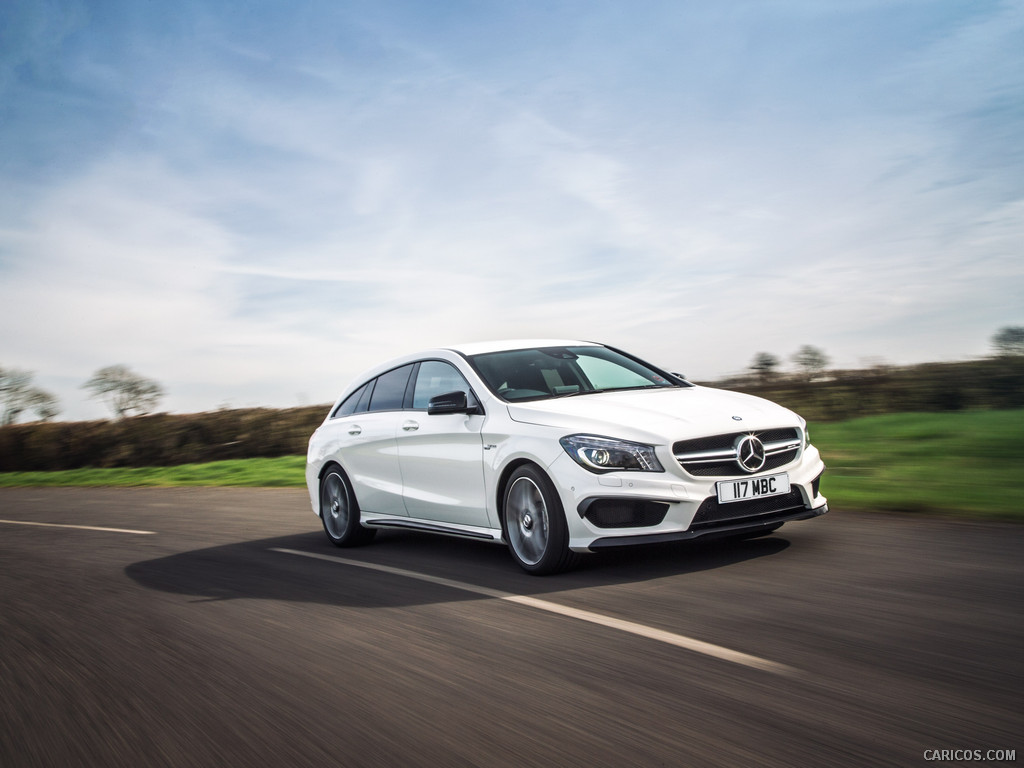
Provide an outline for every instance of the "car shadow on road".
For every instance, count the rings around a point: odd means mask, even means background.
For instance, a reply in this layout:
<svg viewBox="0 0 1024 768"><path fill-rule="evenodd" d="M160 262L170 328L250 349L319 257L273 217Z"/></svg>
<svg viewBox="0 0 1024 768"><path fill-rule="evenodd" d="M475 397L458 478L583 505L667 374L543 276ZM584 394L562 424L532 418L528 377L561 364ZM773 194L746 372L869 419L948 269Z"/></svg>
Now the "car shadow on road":
<svg viewBox="0 0 1024 768"><path fill-rule="evenodd" d="M554 576L533 577L518 569L504 546L421 534L382 532L372 544L355 549L339 549L330 545L319 531L306 533L199 549L132 564L125 568L126 575L145 588L210 600L265 599L365 607L392 607L480 599L479 594L405 576L357 566L361 564L377 565L459 582L474 587L532 596L665 578L689 576L779 554L790 545L782 535L743 541L685 542L630 548L587 555L575 570ZM278 550L291 550L315 556L305 557Z"/></svg>

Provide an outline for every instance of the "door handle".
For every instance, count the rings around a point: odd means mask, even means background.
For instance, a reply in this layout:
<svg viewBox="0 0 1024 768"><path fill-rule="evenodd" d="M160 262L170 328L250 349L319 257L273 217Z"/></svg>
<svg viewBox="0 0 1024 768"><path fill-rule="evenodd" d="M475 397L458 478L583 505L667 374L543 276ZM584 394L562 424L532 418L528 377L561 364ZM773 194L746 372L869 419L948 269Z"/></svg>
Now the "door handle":
<svg viewBox="0 0 1024 768"><path fill-rule="evenodd" d="M357 425L353 425L348 431L349 434L355 436L361 434L361 427Z"/></svg>
<svg viewBox="0 0 1024 768"><path fill-rule="evenodd" d="M415 431L419 429L419 424L415 421L410 420L405 422L402 426L403 431Z"/></svg>

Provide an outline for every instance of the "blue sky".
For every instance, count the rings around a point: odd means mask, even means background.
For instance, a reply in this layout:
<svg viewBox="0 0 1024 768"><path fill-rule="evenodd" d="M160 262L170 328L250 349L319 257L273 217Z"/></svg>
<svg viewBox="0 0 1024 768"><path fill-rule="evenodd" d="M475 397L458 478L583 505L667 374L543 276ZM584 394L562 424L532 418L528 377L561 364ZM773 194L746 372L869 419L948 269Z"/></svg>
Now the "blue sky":
<svg viewBox="0 0 1024 768"><path fill-rule="evenodd" d="M286 3L5 0L0 6L0 366L35 370L37 384L57 395L68 420L105 415L79 386L98 368L118 362L161 382L168 392L161 408L181 412L250 405L287 406L331 401L349 379L368 365L417 348L490 338L569 337L606 341L700 380L739 372L762 350L787 358L805 343L823 348L837 366L961 359L986 354L994 331L1024 320L1024 2L781 0L777 2L359 2L300 0Z"/></svg>

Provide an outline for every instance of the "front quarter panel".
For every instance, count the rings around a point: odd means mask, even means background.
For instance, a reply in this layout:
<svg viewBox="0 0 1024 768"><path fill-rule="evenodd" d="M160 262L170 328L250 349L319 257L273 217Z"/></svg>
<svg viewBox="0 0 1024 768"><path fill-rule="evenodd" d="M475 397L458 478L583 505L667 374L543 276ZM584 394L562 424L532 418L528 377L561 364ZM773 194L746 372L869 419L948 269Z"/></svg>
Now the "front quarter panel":
<svg viewBox="0 0 1024 768"><path fill-rule="evenodd" d="M504 404L492 401L482 434L485 486L488 502L488 514L491 525L495 528L501 528L500 513L502 502L502 478L515 467L523 463L532 463L546 470L564 452L557 440L564 434L563 430L544 426L525 424L512 421Z"/></svg>

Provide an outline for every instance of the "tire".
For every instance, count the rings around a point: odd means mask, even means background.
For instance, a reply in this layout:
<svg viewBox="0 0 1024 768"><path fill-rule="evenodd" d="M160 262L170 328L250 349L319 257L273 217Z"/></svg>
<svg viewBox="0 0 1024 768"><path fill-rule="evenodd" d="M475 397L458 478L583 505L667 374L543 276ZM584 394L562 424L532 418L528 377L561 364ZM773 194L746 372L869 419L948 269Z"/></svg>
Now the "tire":
<svg viewBox="0 0 1024 768"><path fill-rule="evenodd" d="M346 476L339 466L333 465L322 474L320 485L320 515L325 533L333 545L340 547L356 546L369 542L374 536L377 530L364 528L360 523L359 508Z"/></svg>
<svg viewBox="0 0 1024 768"><path fill-rule="evenodd" d="M527 572L534 575L545 575L561 572L576 564L579 556L568 549L568 528L560 499L550 479L535 465L523 465L514 471L507 484L502 505L502 519L506 540L514 560Z"/></svg>

